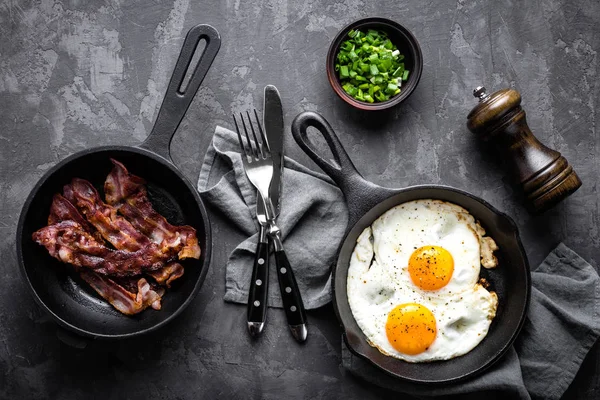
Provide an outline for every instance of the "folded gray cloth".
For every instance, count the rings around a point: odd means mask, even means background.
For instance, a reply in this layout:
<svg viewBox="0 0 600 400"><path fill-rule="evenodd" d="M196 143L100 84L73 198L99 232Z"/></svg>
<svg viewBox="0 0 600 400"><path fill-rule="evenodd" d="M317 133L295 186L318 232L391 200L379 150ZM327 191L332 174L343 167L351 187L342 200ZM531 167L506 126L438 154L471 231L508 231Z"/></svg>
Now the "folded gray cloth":
<svg viewBox="0 0 600 400"><path fill-rule="evenodd" d="M336 258L338 246L344 235L347 223L347 209L340 191L327 176L315 172L286 157L284 161L284 167L278 224L282 231L285 250L297 280L306 309L318 308L331 301L331 268ZM239 143L236 133L221 127L217 127L203 163L198 182L198 188L203 199L224 214L228 220L249 237L236 247L227 260L225 301L246 304L257 241L258 225L255 218L256 190L247 179L239 152ZM276 273L270 273L268 306L282 307ZM276 262L271 258L272 265Z"/></svg>
<svg viewBox="0 0 600 400"><path fill-rule="evenodd" d="M504 398L533 399L560 399L573 379L586 355L600 335L600 278L592 266L563 244L559 244L532 274L532 289L530 306L524 327L515 344L502 359L481 375L467 381L445 386L418 386L399 381L384 373L363 359L354 355L344 345L342 351L342 365L353 374L379 386L421 397L471 394L480 399L483 393L500 393Z"/></svg>

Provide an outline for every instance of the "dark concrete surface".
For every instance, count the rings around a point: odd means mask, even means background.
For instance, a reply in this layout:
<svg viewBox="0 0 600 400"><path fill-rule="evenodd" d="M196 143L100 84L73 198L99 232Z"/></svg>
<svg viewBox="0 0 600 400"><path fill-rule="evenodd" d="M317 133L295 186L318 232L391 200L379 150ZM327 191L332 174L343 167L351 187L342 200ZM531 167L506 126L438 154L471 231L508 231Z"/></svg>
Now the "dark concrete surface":
<svg viewBox="0 0 600 400"><path fill-rule="evenodd" d="M600 3L596 0L474 1L347 1L233 0L208 2L184 1L0 0L0 245L0 399L39 399L328 398L373 399L395 395L356 380L340 368L340 332L331 306L309 313L311 324L310 340L302 347L289 336L282 312L272 311L264 337L253 343L245 332L245 307L223 303L224 261L242 237L213 213L214 253L211 269L199 295L181 317L161 331L146 337L112 344L96 343L83 350L73 349L57 340L55 324L34 302L20 276L16 261L15 232L21 205L38 178L56 162L77 151L101 144L139 144L149 132L187 29L198 23L211 23L223 37L222 49L177 133L171 149L175 162L194 183L216 123L231 127L230 114L245 107L262 105L262 86L275 83L282 93L286 127L300 110L317 110L329 119L359 169L373 182L396 187L420 183L441 183L472 191L517 220L531 264L536 265L561 240L598 268L600 261L600 204L598 197L600 150L596 114L599 98ZM466 116L476 102L470 91L481 83L494 90L510 86L521 91L530 126L540 140L564 153L584 182L579 192L542 217L527 214L505 172L480 150L465 126ZM342 104L328 85L323 65L329 42L342 26L362 16L387 16L410 28L422 45L425 66L419 86L409 101L382 116L359 113ZM596 345L565 397L569 399L598 399L600 368L600 351ZM285 147L289 155L314 167L288 135Z"/></svg>

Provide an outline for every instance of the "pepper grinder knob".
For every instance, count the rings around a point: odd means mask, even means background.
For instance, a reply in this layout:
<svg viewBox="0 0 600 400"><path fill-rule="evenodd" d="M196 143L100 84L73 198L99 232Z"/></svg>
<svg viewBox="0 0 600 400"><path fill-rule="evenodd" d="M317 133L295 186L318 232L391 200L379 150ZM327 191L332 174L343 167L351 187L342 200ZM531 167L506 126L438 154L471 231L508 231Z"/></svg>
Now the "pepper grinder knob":
<svg viewBox="0 0 600 400"><path fill-rule="evenodd" d="M486 88L483 86L479 86L473 90L473 96L478 97L480 102L484 101L489 95L486 92Z"/></svg>
<svg viewBox="0 0 600 400"><path fill-rule="evenodd" d="M511 89L500 90L490 95L486 93L485 87L480 86L473 90L473 95L479 99L479 104L469 113L467 125L468 129L487 142L507 160L511 168L513 176L519 181L525 195L527 208L533 213L540 213L552 207L578 189L582 183L574 170L560 153L542 144L533 134L527 124L525 111L521 108L521 97L518 91Z"/></svg>

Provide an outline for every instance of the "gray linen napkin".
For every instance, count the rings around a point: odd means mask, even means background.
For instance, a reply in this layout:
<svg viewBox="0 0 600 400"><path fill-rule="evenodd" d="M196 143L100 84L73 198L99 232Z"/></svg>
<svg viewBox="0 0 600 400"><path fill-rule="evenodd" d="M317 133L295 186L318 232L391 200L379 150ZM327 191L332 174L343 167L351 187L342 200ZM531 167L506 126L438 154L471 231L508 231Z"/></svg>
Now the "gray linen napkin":
<svg viewBox="0 0 600 400"><path fill-rule="evenodd" d="M421 397L474 394L474 398L481 398L482 393L500 393L511 399L560 399L573 379L586 355L600 335L600 278L592 266L563 244L559 244L532 274L532 289L530 307L524 327L515 344L502 359L481 375L465 382L440 387L434 386L418 386L399 381L382 372L363 359L355 356L344 344L342 350L342 365L354 375L379 386Z"/></svg>
<svg viewBox="0 0 600 400"><path fill-rule="evenodd" d="M298 283L306 309L313 309L324 305L331 301L331 268L336 258L337 250L347 225L347 209L340 191L327 176L315 172L286 157L284 161L284 168L280 205L281 210L278 220L284 242L284 247ZM213 139L205 157L198 180L198 189L203 199L224 214L228 220L249 237L238 245L229 256L226 267L226 282L225 301L246 304L257 241L258 225L255 218L256 191L245 175L239 151L239 144L236 133L217 125ZM276 275L273 271L269 276L269 306L282 307ZM275 262L271 256L271 265Z"/></svg>

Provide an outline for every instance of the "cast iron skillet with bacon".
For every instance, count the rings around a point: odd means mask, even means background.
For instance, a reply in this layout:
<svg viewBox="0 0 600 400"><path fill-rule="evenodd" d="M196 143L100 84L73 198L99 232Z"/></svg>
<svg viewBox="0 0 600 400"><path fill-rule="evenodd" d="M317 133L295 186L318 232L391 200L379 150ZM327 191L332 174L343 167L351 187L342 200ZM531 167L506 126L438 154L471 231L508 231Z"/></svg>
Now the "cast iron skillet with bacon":
<svg viewBox="0 0 600 400"><path fill-rule="evenodd" d="M152 207L144 179L129 173L122 163L111 159L114 166L104 184L105 203L100 194L91 183L80 178L73 178L71 182L64 186L62 194L54 194L47 225L32 234L32 239L46 248L51 256L65 263L71 264L76 272L102 297L124 315L134 315L149 307L160 311L162 297L172 282L181 277L185 271L179 260L199 259L201 254L195 229L190 226L176 226L171 224ZM114 248L108 247L107 242Z"/></svg>
<svg viewBox="0 0 600 400"><path fill-rule="evenodd" d="M17 254L22 274L36 301L62 326L81 336L96 338L117 339L134 336L152 331L166 324L183 311L200 289L208 270L211 253L211 236L208 215L196 189L173 164L169 149L170 142L216 55L221 44L218 31L208 25L197 25L188 32L152 131L144 143L138 147L110 146L89 149L70 156L49 170L36 184L24 204L17 230ZM131 174L144 178L148 197L140 196L135 184L113 188L106 202L98 202L96 189L103 188L108 174L115 167L110 159L119 160ZM195 228L200 253L198 259L192 257L195 250L175 243L186 238L169 237L168 224ZM40 231L40 239L57 240L63 236L63 247L47 249L34 241L32 235L49 224L53 227ZM147 223L127 212L151 213L149 205L167 220ZM196 66L189 66L201 40L207 42ZM48 254L63 249L57 257L83 265L76 270ZM147 311L125 315L119 311L161 306L159 312ZM119 218L110 217L110 207L125 207ZM185 271L184 277L172 282L180 272L179 267L168 261L180 262ZM160 298L167 283L173 284L167 296ZM126 272L114 266L129 261ZM78 217L67 203L73 204L77 203ZM97 294L113 298L113 306ZM143 262L130 254L138 252Z"/></svg>

